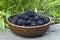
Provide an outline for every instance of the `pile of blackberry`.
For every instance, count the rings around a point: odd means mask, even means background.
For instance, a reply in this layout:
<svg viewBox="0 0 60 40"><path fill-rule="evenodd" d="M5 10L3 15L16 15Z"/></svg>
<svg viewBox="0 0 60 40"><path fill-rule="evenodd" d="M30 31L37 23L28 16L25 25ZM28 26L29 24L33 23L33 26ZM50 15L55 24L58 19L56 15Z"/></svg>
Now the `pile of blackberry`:
<svg viewBox="0 0 60 40"><path fill-rule="evenodd" d="M32 10L28 10L24 12L25 13L14 15L16 16L11 17L8 19L11 23L21 26L38 26L43 25L49 22L49 19L47 17L40 15L37 14L37 13Z"/></svg>

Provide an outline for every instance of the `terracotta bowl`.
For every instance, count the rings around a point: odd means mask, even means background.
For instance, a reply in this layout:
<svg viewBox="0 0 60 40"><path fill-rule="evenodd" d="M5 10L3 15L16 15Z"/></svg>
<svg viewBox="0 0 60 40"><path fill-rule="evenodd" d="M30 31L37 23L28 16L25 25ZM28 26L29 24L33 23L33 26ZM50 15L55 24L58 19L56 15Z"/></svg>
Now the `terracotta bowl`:
<svg viewBox="0 0 60 40"><path fill-rule="evenodd" d="M44 16L48 18L50 21L47 23L43 25L39 26L30 26L32 27L26 26L19 26L12 23L8 20L7 21L8 24L10 29L15 33L21 36L26 37L35 37L42 36L48 29L51 24L51 18L48 17L49 16L43 15ZM13 16L15 15L13 15L8 18L8 19Z"/></svg>

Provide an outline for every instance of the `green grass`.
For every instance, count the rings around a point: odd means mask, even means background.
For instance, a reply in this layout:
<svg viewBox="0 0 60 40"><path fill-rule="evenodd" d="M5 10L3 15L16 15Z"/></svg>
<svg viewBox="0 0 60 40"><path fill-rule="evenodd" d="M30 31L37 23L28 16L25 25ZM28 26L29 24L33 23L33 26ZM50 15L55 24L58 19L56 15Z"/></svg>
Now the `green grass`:
<svg viewBox="0 0 60 40"><path fill-rule="evenodd" d="M5 26L8 26L6 21L9 16L13 14L23 12L29 9L35 10L35 12L42 13L43 13L47 15L52 17L55 21L59 22L60 20L60 0L0 0L0 30L5 30Z"/></svg>

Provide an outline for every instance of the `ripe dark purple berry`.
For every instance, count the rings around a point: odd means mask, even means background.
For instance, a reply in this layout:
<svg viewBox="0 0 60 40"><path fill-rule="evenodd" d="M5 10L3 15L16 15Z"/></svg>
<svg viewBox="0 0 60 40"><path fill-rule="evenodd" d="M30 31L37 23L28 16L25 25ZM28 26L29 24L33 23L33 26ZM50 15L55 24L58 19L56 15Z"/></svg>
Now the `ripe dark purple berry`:
<svg viewBox="0 0 60 40"><path fill-rule="evenodd" d="M36 24L33 20L30 25L31 26L36 26Z"/></svg>
<svg viewBox="0 0 60 40"><path fill-rule="evenodd" d="M28 20L29 18L28 14L27 16L26 14L24 17L23 15L23 19Z"/></svg>
<svg viewBox="0 0 60 40"><path fill-rule="evenodd" d="M21 14L17 14L16 17L19 18L23 15Z"/></svg>
<svg viewBox="0 0 60 40"><path fill-rule="evenodd" d="M27 20L27 23L30 24L31 22L31 20Z"/></svg>
<svg viewBox="0 0 60 40"><path fill-rule="evenodd" d="M36 15L34 18L34 21L38 21L39 19L38 15L37 17Z"/></svg>
<svg viewBox="0 0 60 40"><path fill-rule="evenodd" d="M23 13L21 14L15 15L19 18L24 18L25 14Z"/></svg>
<svg viewBox="0 0 60 40"><path fill-rule="evenodd" d="M36 24L39 25L43 25L44 23L44 22L40 20L41 21L37 21Z"/></svg>
<svg viewBox="0 0 60 40"><path fill-rule="evenodd" d="M31 16L29 19L29 20L33 21L34 20Z"/></svg>
<svg viewBox="0 0 60 40"><path fill-rule="evenodd" d="M14 16L13 19L17 20L20 19L16 16Z"/></svg>
<svg viewBox="0 0 60 40"><path fill-rule="evenodd" d="M26 23L26 25L30 26L29 25L31 24L31 20L27 20Z"/></svg>
<svg viewBox="0 0 60 40"><path fill-rule="evenodd" d="M27 10L25 13L25 14L30 16L31 17L35 14L37 14L32 10Z"/></svg>
<svg viewBox="0 0 60 40"><path fill-rule="evenodd" d="M11 23L16 24L16 21L18 21L12 18L9 19L9 20Z"/></svg>
<svg viewBox="0 0 60 40"><path fill-rule="evenodd" d="M48 18L44 18L44 20L43 20L45 24L49 22L49 19Z"/></svg>
<svg viewBox="0 0 60 40"><path fill-rule="evenodd" d="M25 25L25 20L21 19L20 18L17 22L17 25Z"/></svg>
<svg viewBox="0 0 60 40"><path fill-rule="evenodd" d="M38 15L41 21L42 19L42 21L47 17L40 15Z"/></svg>

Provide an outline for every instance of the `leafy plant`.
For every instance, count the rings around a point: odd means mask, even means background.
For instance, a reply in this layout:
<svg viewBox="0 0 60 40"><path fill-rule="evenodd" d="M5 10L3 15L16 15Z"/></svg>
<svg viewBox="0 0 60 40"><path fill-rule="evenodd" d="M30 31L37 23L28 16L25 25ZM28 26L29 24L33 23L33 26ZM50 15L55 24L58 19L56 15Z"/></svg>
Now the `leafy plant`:
<svg viewBox="0 0 60 40"><path fill-rule="evenodd" d="M4 18L5 14L4 11L0 11L0 30L4 29L3 30L5 29L5 25L4 27L5 24L4 22Z"/></svg>

